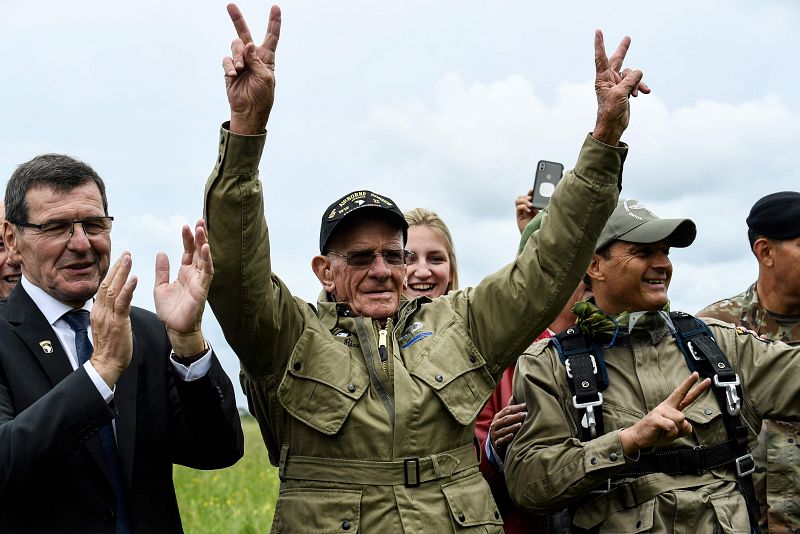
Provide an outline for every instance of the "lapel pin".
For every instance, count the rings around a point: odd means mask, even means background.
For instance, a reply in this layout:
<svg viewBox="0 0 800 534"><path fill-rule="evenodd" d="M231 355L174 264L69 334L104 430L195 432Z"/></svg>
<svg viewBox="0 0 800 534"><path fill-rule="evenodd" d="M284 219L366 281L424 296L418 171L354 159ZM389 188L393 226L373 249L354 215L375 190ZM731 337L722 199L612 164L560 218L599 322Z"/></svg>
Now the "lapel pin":
<svg viewBox="0 0 800 534"><path fill-rule="evenodd" d="M52 344L50 340L44 340L39 342L39 344L44 352L45 354L49 354L53 353L53 349Z"/></svg>

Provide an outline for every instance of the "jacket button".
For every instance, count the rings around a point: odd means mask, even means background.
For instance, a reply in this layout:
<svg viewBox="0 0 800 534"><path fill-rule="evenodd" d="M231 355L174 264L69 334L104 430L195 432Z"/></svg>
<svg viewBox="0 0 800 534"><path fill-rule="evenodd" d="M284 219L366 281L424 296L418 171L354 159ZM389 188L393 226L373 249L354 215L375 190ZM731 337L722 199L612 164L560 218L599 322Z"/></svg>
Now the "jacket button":
<svg viewBox="0 0 800 534"><path fill-rule="evenodd" d="M707 415L711 415L713 412L713 410L709 408L705 408L707 409L704 409L704 414Z"/></svg>
<svg viewBox="0 0 800 534"><path fill-rule="evenodd" d="M293 364L293 368L295 371L299 371L301 368L301 364L300 362L296 362Z"/></svg>
<svg viewBox="0 0 800 534"><path fill-rule="evenodd" d="M356 390L356 386L352 384L349 384L347 387L348 391L351 393L355 392Z"/></svg>
<svg viewBox="0 0 800 534"><path fill-rule="evenodd" d="M474 363L473 364L478 360L474 357L476 356L471 355L469 358L470 363Z"/></svg>
<svg viewBox="0 0 800 534"><path fill-rule="evenodd" d="M465 516L463 512L461 513L459 513L458 518L459 521L463 523L465 520Z"/></svg>
<svg viewBox="0 0 800 534"><path fill-rule="evenodd" d="M351 528L351 524L348 520L344 520L342 524L342 529L344 530L348 530Z"/></svg>
<svg viewBox="0 0 800 534"><path fill-rule="evenodd" d="M435 377L435 380L438 382L442 382L443 380L443 376L441 374L437 374Z"/></svg>
<svg viewBox="0 0 800 534"><path fill-rule="evenodd" d="M615 462L618 458L618 457L617 453L613 452L609 454L609 457L610 461Z"/></svg>
<svg viewBox="0 0 800 534"><path fill-rule="evenodd" d="M596 465L598 463L598 459L596 457L592 457L594 458L591 458L590 462L592 465Z"/></svg>

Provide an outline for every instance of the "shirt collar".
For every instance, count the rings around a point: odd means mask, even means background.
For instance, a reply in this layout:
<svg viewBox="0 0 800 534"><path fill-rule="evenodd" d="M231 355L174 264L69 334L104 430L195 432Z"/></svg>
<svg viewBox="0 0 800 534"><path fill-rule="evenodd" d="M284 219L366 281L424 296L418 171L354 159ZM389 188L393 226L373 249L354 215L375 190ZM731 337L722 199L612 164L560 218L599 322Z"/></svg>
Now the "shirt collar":
<svg viewBox="0 0 800 534"><path fill-rule="evenodd" d="M27 293L45 317L50 325L54 325L64 314L74 308L59 301L31 282L23 275L20 282ZM89 299L84 304L82 308L88 311L92 309L93 300Z"/></svg>

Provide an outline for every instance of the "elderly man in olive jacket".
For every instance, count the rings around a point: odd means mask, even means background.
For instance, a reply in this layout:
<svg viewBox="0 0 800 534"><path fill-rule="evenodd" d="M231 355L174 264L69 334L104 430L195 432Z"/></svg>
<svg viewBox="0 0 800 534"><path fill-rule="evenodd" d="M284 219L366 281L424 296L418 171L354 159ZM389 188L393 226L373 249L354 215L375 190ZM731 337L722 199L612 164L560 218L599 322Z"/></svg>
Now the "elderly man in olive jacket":
<svg viewBox="0 0 800 534"><path fill-rule="evenodd" d="M503 371L560 310L585 271L598 234L616 202L626 149L618 141L628 122L628 96L636 91L648 92L640 71L619 71L630 40L626 38L611 58L606 57L600 32L595 40L599 110L595 130L586 140L574 171L568 174L551 199L550 218L516 261L474 287L436 299L400 300L405 277L405 224L391 199L365 190L343 196L323 212L319 254L312 259L312 269L324 288L316 307L295 297L271 269L269 240L257 167L265 140L265 128L273 100L275 51L280 29L280 9L272 7L265 42L257 47L237 7L228 9L239 36L233 43L231 56L223 60L232 119L221 131L218 162L207 183L205 207L217 274L208 299L242 365L241 379L251 410L258 420L272 463L279 466L282 483L273 524L275 532L452 532L468 526L501 533L502 521L479 469L472 443L475 419Z"/></svg>

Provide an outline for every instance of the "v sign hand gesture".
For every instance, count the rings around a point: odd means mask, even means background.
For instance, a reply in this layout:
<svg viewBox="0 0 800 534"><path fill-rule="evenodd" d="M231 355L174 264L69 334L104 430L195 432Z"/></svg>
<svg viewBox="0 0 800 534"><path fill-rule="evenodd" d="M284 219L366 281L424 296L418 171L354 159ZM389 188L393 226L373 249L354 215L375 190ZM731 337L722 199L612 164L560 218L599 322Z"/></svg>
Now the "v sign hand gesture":
<svg viewBox="0 0 800 534"><path fill-rule="evenodd" d="M264 132L274 100L275 78L275 54L280 34L281 22L281 12L277 4L271 7L266 35L260 47L254 44L249 28L239 8L234 4L228 4L227 9L238 35L231 44L231 56L223 58L227 95L231 111L230 131L241 135L258 135Z"/></svg>
<svg viewBox="0 0 800 534"><path fill-rule="evenodd" d="M596 126L592 135L595 139L612 146L618 146L622 134L628 125L630 116L629 99L631 95L636 96L641 92L646 94L650 93L649 87L642 82L643 73L639 70L622 69L623 62L631 42L630 37L624 37L617 49L609 58L606 54L602 32L598 29L595 33L595 62L596 72L595 87L598 105Z"/></svg>
<svg viewBox="0 0 800 534"><path fill-rule="evenodd" d="M651 447L659 447L667 445L679 438L693 433L692 425L686 420L682 411L691 405L705 391L710 387L711 380L707 378L693 387L699 379L698 373L694 372L681 384L661 403L643 418L631 427L621 430L620 437L624 453L629 456L634 455L641 449Z"/></svg>

